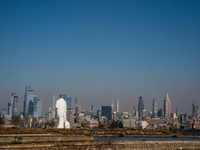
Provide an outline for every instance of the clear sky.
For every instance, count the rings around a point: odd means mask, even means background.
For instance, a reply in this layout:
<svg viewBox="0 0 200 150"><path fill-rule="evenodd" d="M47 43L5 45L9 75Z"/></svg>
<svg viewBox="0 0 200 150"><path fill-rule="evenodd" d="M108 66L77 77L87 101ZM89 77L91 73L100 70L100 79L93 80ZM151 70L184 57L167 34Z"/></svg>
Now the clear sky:
<svg viewBox="0 0 200 150"><path fill-rule="evenodd" d="M112 101L119 99L120 111L128 111L132 113L133 104L138 104L139 96L143 96L144 104L147 111L152 110L152 101L155 93L159 108L163 108L163 101L166 95L166 90L168 90L172 105L172 111L175 112L176 107L179 107L180 112L186 112L191 114L192 110L191 101L195 101L197 105L200 105L200 0L136 0L71 0L56 1L52 0L36 0L32 1L22 0L0 0L0 108L7 107L12 92L16 92L19 97L19 110L22 111L24 98L25 86L31 84L35 94L39 98L43 100L43 113L44 115L52 104L52 94L55 93L57 99L59 94L65 94L72 97L72 107L74 107L74 99L77 98L83 109L90 110L93 104L96 110L99 109L102 99L103 105L111 105Z"/></svg>

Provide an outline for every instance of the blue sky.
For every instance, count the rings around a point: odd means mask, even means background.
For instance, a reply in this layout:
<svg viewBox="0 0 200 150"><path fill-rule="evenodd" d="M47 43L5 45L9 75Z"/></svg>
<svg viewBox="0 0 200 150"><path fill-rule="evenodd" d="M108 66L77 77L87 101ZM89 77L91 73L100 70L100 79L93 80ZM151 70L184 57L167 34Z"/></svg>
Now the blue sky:
<svg viewBox="0 0 200 150"><path fill-rule="evenodd" d="M96 110L100 107L101 99L104 105L110 105L113 100L119 99L120 105L120 111L128 111L132 113L133 104L138 103L139 96L143 96L145 108L149 111L152 109L152 104L153 96L155 93L159 108L163 108L163 101L166 94L166 90L168 90L172 105L172 112L178 106L180 111L191 114L191 100L195 101L199 106L200 74L200 28L200 1L174 0L170 1L158 0L149 1L119 0L99 1L95 0L77 1L46 1L0 0L0 98L1 108L6 107L10 99L11 92L18 92L19 100L19 109L22 110L24 98L24 87L31 84L35 95L44 101L43 114L47 112L52 102L52 94L55 93L57 98L59 94L65 94L72 97L73 103L76 96L79 102L84 110L90 110L92 103Z"/></svg>

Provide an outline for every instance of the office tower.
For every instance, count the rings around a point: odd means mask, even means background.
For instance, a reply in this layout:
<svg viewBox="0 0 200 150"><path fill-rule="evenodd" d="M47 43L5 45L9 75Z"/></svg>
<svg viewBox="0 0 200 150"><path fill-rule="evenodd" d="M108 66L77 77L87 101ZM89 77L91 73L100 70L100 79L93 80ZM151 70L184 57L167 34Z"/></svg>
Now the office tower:
<svg viewBox="0 0 200 150"><path fill-rule="evenodd" d="M51 121L52 119L52 109L49 109L48 116L48 121ZM50 106L49 108L51 108Z"/></svg>
<svg viewBox="0 0 200 150"><path fill-rule="evenodd" d="M152 107L152 118L156 118L157 116L157 111L158 107L157 106L157 102L155 100L155 93L154 96Z"/></svg>
<svg viewBox="0 0 200 150"><path fill-rule="evenodd" d="M158 117L163 117L164 114L163 109L159 109L158 113Z"/></svg>
<svg viewBox="0 0 200 150"><path fill-rule="evenodd" d="M184 116L184 120L188 120L188 113L185 113Z"/></svg>
<svg viewBox="0 0 200 150"><path fill-rule="evenodd" d="M199 119L200 117L200 110L199 106L196 106L195 114L196 114L197 119Z"/></svg>
<svg viewBox="0 0 200 150"><path fill-rule="evenodd" d="M49 120L48 112L47 114L46 112L45 118L45 122L48 122Z"/></svg>
<svg viewBox="0 0 200 150"><path fill-rule="evenodd" d="M139 116L138 110L137 112L136 110L135 119L138 120Z"/></svg>
<svg viewBox="0 0 200 150"><path fill-rule="evenodd" d="M12 115L12 107L11 102L8 102L8 110L7 114L10 115Z"/></svg>
<svg viewBox="0 0 200 150"><path fill-rule="evenodd" d="M4 117L6 114L6 108L2 108L4 109L1 109L1 117Z"/></svg>
<svg viewBox="0 0 200 150"><path fill-rule="evenodd" d="M52 111L56 112L54 111L56 111L55 102L56 104L55 99L55 94L53 94L53 98Z"/></svg>
<svg viewBox="0 0 200 150"><path fill-rule="evenodd" d="M67 120L70 124L70 127L72 127L74 123L74 109L73 108L69 108L68 110L67 108Z"/></svg>
<svg viewBox="0 0 200 150"><path fill-rule="evenodd" d="M37 117L38 118L42 116L42 107L43 101L40 99L36 99L38 100L34 103L35 107L34 113L34 117Z"/></svg>
<svg viewBox="0 0 200 150"><path fill-rule="evenodd" d="M138 108L139 118L142 118L142 114L141 114L143 109L144 109L143 99L141 95L139 98Z"/></svg>
<svg viewBox="0 0 200 150"><path fill-rule="evenodd" d="M195 102L192 101L192 115L195 115Z"/></svg>
<svg viewBox="0 0 200 150"><path fill-rule="evenodd" d="M117 115L116 117L116 111L114 111L114 113L112 115L113 120L116 120Z"/></svg>
<svg viewBox="0 0 200 150"><path fill-rule="evenodd" d="M112 107L110 106L102 106L102 116L103 116L107 117L108 121L112 119Z"/></svg>
<svg viewBox="0 0 200 150"><path fill-rule="evenodd" d="M75 115L79 114L79 112L80 114L82 110L81 109L81 105L78 105L75 109L76 114Z"/></svg>
<svg viewBox="0 0 200 150"><path fill-rule="evenodd" d="M171 113L171 118L174 119L176 118L176 113Z"/></svg>
<svg viewBox="0 0 200 150"><path fill-rule="evenodd" d="M13 97L12 102L11 100L12 104L11 102L12 108L12 115L18 115L18 97L16 93L15 94L13 93L10 95L14 94Z"/></svg>
<svg viewBox="0 0 200 150"><path fill-rule="evenodd" d="M164 114L165 118L169 118L168 119L170 118L171 110L171 103L170 99L168 95L168 91L167 94L167 95L164 99Z"/></svg>
<svg viewBox="0 0 200 150"><path fill-rule="evenodd" d="M141 114L142 118L144 118L146 117L146 109L143 109L142 112L142 116Z"/></svg>
<svg viewBox="0 0 200 150"><path fill-rule="evenodd" d="M179 115L179 110L177 106L176 113L177 118Z"/></svg>
<svg viewBox="0 0 200 150"><path fill-rule="evenodd" d="M179 121L180 119L180 124L184 124L184 119L185 121L184 116L184 114L181 114L180 117Z"/></svg>
<svg viewBox="0 0 200 150"><path fill-rule="evenodd" d="M59 98L63 98L65 100L67 105L67 109L70 108L71 108L71 97L67 97L66 95L62 94L59 96Z"/></svg>
<svg viewBox="0 0 200 150"><path fill-rule="evenodd" d="M53 94L53 98L52 109L52 119L56 118L56 113L55 100L55 94Z"/></svg>
<svg viewBox="0 0 200 150"><path fill-rule="evenodd" d="M136 110L137 112L136 108L136 104L134 105L133 106L133 116L136 116Z"/></svg>
<svg viewBox="0 0 200 150"><path fill-rule="evenodd" d="M94 107L95 106L91 105L91 111L94 112Z"/></svg>
<svg viewBox="0 0 200 150"><path fill-rule="evenodd" d="M37 95L33 95L34 107L33 111L34 111L33 117L34 116L35 118L35 114L37 102Z"/></svg>
<svg viewBox="0 0 200 150"><path fill-rule="evenodd" d="M78 110L77 106L78 106L77 102L77 98L75 98L75 117L77 114L77 110Z"/></svg>
<svg viewBox="0 0 200 150"><path fill-rule="evenodd" d="M9 109L8 107L8 114L11 115L13 114L13 109L12 105L13 103L14 93L11 93L11 100L8 105Z"/></svg>
<svg viewBox="0 0 200 150"><path fill-rule="evenodd" d="M25 88L24 102L23 115L27 120L27 115L33 115L34 113L34 100L33 93L31 93L35 90L31 90L31 85L27 86Z"/></svg>
<svg viewBox="0 0 200 150"><path fill-rule="evenodd" d="M112 102L111 108L112 110L111 111L113 115L114 112L114 108L113 99Z"/></svg>
<svg viewBox="0 0 200 150"><path fill-rule="evenodd" d="M11 115L18 115L18 97L16 93L11 93L11 102L8 103L8 114Z"/></svg>
<svg viewBox="0 0 200 150"><path fill-rule="evenodd" d="M148 117L153 118L153 114L151 110L148 114Z"/></svg>
<svg viewBox="0 0 200 150"><path fill-rule="evenodd" d="M119 100L117 98L116 103L116 113L119 113Z"/></svg>
<svg viewBox="0 0 200 150"><path fill-rule="evenodd" d="M101 116L102 118L102 111L101 110L97 110L97 117L99 121L100 119Z"/></svg>

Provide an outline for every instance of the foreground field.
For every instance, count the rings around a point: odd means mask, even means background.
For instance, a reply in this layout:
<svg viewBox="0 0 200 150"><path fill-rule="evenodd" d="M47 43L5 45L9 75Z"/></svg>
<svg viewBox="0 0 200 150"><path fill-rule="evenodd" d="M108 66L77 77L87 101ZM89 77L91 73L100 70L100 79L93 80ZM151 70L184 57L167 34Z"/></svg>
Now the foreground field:
<svg viewBox="0 0 200 150"><path fill-rule="evenodd" d="M47 129L29 129L11 128L1 128L0 131L0 135L7 134L58 134L68 136L76 136L80 135L91 136L119 136L123 137L124 136L129 137L133 136L137 137L185 137L187 136L174 131L158 130L146 130L130 128L124 128L106 129L57 129L53 128ZM196 136L194 137L198 137L200 136ZM193 137L195 136L190 136Z"/></svg>

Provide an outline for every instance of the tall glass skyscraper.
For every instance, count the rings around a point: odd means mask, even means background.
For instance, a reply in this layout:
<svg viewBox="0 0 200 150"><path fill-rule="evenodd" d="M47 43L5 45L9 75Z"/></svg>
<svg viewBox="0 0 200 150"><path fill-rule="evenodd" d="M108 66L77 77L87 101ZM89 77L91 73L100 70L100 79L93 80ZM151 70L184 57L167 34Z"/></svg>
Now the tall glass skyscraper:
<svg viewBox="0 0 200 150"><path fill-rule="evenodd" d="M71 97L67 97L66 95L62 94L58 96L60 97L58 98L62 98L66 101L67 107L67 108L71 108Z"/></svg>
<svg viewBox="0 0 200 150"><path fill-rule="evenodd" d="M36 105L36 107L34 111L34 117L38 117L37 118L42 116L42 107L43 101L39 99L37 99L37 101L35 105Z"/></svg>
<svg viewBox="0 0 200 150"><path fill-rule="evenodd" d="M25 88L24 102L23 115L27 120L27 115L34 115L34 97L32 92L34 91L32 90L31 89L31 85L27 86Z"/></svg>
<svg viewBox="0 0 200 150"><path fill-rule="evenodd" d="M109 120L113 119L112 118L112 107L110 106L102 106L102 116L108 117L106 118Z"/></svg>
<svg viewBox="0 0 200 150"><path fill-rule="evenodd" d="M11 102L8 103L8 115L18 115L18 98L17 93L11 93Z"/></svg>
<svg viewBox="0 0 200 150"><path fill-rule="evenodd" d="M18 115L18 97L16 93L15 93L13 97L12 104L12 115Z"/></svg>
<svg viewBox="0 0 200 150"><path fill-rule="evenodd" d="M6 115L6 108L2 108L4 109L1 109L1 117L5 117L3 116Z"/></svg>
<svg viewBox="0 0 200 150"><path fill-rule="evenodd" d="M152 111L153 115L152 118L157 118L157 108L158 110L157 102L155 100L155 94L154 97L152 107Z"/></svg>
<svg viewBox="0 0 200 150"><path fill-rule="evenodd" d="M139 118L142 118L142 110L144 109L144 105L142 96L139 97L138 110L139 114Z"/></svg>
<svg viewBox="0 0 200 150"><path fill-rule="evenodd" d="M8 102L8 107L7 112L8 110L7 114L9 115L12 115L12 107L11 102Z"/></svg>

